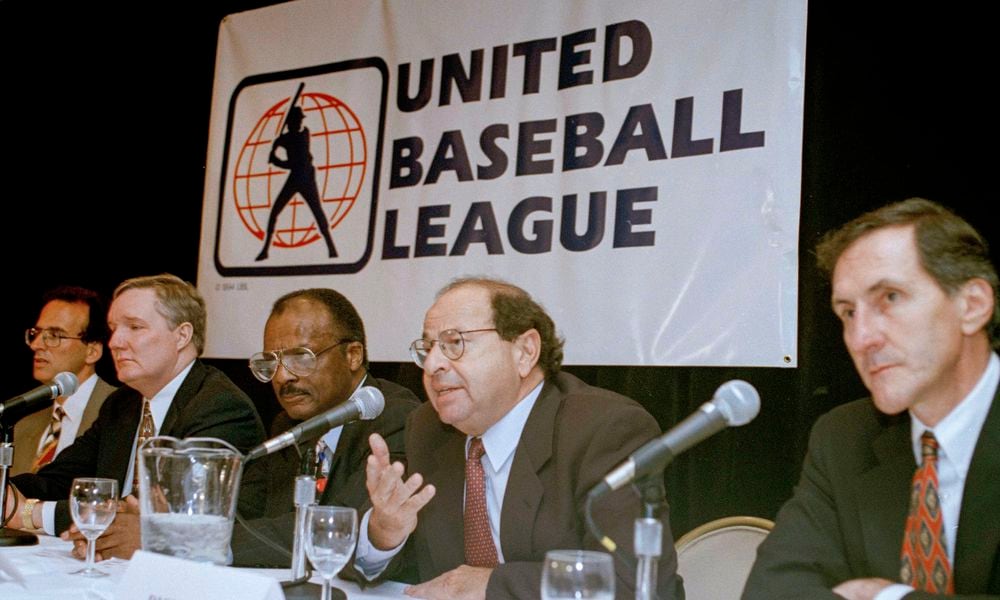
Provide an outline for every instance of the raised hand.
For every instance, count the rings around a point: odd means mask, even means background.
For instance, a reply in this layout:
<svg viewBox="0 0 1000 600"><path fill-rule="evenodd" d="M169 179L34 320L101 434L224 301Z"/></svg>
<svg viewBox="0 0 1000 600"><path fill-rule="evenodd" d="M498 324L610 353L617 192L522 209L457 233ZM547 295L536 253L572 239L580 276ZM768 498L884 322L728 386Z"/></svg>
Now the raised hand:
<svg viewBox="0 0 1000 600"><path fill-rule="evenodd" d="M367 458L366 473L366 484L373 508L368 525L368 537L372 545L381 550L388 550L399 546L409 535L416 528L419 510L429 502L436 492L433 485L423 486L423 477L418 473L412 474L407 480L403 480L405 469L401 462L390 463L389 449L384 439L377 434L372 434L369 439L372 454Z"/></svg>

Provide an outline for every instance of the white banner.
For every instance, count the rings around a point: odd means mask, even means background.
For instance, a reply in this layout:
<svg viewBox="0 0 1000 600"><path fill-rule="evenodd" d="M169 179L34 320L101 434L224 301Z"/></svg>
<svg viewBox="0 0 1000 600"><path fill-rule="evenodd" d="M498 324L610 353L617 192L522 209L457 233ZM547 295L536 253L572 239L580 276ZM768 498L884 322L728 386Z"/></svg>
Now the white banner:
<svg viewBox="0 0 1000 600"><path fill-rule="evenodd" d="M565 339L568 365L796 366L798 241L806 13L806 0L748 0L404 1L364 2L302 0L228 16L221 24L211 121L198 282L210 308L206 355L236 359L258 351L270 305L282 294L305 287L332 287L351 299L365 320L371 360L403 362L437 290L456 276L493 275L524 287L548 309Z"/></svg>

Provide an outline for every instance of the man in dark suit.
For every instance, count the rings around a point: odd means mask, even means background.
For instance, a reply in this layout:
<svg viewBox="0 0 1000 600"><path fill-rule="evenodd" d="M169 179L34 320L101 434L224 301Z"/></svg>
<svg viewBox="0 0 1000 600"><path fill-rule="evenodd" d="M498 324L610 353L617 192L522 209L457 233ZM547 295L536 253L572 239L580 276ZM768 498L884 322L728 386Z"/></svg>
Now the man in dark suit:
<svg viewBox="0 0 1000 600"><path fill-rule="evenodd" d="M318 440L306 440L248 464L244 475L248 481L263 481L263 493L241 494L241 515L249 520L246 527L236 523L232 543L234 565L288 567L294 536L294 504L295 476L308 473L317 477L317 499L320 504L355 507L363 512L368 500L365 484L365 463L369 453L368 436L375 432L387 440L393 458L403 458L403 430L408 413L419 405L416 395L402 386L368 375L367 345L362 319L348 299L332 289L316 288L292 292L276 300L264 330L264 350L250 358L250 369L260 381L270 381L283 411L275 417L270 435L277 436L297 424L344 403L362 386L372 386L382 391L386 406L376 419L355 421L328 431ZM279 549L267 541L278 543Z"/></svg>
<svg viewBox="0 0 1000 600"><path fill-rule="evenodd" d="M429 401L411 414L405 431L409 477L404 481L404 465L391 462L383 440L373 434L367 472L372 509L362 520L362 533L354 563L365 577L413 578L420 583L406 589L409 595L427 598L539 598L543 558L549 549L601 548L585 525L585 501L589 491L634 450L660 433L655 419L634 401L560 372L563 347L550 317L525 291L507 283L489 279L463 279L446 286L425 316L422 338L411 344L411 353L422 370ZM631 554L633 525L643 510L636 490L625 487L594 502L593 517L603 532L625 554ZM662 515L664 536L656 590L661 600L684 598L668 521ZM632 598L636 574L628 565L616 560L616 597Z"/></svg>
<svg viewBox="0 0 1000 600"><path fill-rule="evenodd" d="M865 214L828 235L817 249L821 267L832 276L832 307L842 322L844 341L871 398L842 405L820 418L812 430L809 449L795 494L778 513L775 528L761 546L743 595L747 599L814 598L886 599L930 597L944 593L967 597L1000 598L1000 444L1000 361L994 351L1000 319L997 300L998 279L983 238L965 221L935 203L912 198ZM925 562L916 558L927 548L933 553ZM934 473L935 485L924 485L927 473ZM921 514L931 518L922 527L906 527L921 522ZM911 498L912 482L923 486Z"/></svg>
<svg viewBox="0 0 1000 600"><path fill-rule="evenodd" d="M243 452L263 441L263 426L250 398L218 370L197 360L203 349L206 317L204 303L194 286L174 276L164 275L129 279L116 288L107 319L111 330L109 346L122 387L109 396L93 426L58 458L35 474L24 474L12 479L22 508L12 522L14 527L32 527L53 534L65 531L71 521L66 499L74 477L109 477L117 480L123 497L132 489L138 428L148 403L157 434L180 438L196 436L222 438ZM134 510L120 513L95 545L103 557L130 557L140 544L137 507L133 497L130 503ZM82 543L82 536L75 532L72 537Z"/></svg>
<svg viewBox="0 0 1000 600"><path fill-rule="evenodd" d="M14 427L14 454L11 475L34 472L52 460L90 427L107 397L115 388L97 375L95 368L102 356L108 336L105 303L97 292L76 286L60 286L45 293L42 298L42 307L34 326L26 331L25 340L33 354L33 378L42 383L50 382L59 372L75 373L78 383L76 391L69 395L56 398L53 404L20 419Z"/></svg>

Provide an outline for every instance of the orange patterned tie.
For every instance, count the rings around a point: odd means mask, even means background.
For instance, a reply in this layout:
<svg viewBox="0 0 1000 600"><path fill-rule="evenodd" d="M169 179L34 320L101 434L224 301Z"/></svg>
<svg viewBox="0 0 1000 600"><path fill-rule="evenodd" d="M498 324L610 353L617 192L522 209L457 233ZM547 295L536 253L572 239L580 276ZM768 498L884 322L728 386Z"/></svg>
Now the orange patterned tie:
<svg viewBox="0 0 1000 600"><path fill-rule="evenodd" d="M491 531L485 496L485 475L481 460L485 453L481 438L476 437L471 440L466 463L466 492L464 518L464 547L466 564L477 567L497 567L498 557Z"/></svg>
<svg viewBox="0 0 1000 600"><path fill-rule="evenodd" d="M62 406L57 404L54 408L45 440L45 442L33 461L32 472L36 472L42 467L51 462L55 457L61 430L61 421L66 414Z"/></svg>
<svg viewBox="0 0 1000 600"><path fill-rule="evenodd" d="M921 435L921 447L922 463L914 475L908 516L902 545L900 578L902 583L909 585L918 590L949 595L955 593L951 566L946 550L946 542L938 490L937 460L938 456L938 444L933 433L928 430Z"/></svg>
<svg viewBox="0 0 1000 600"><path fill-rule="evenodd" d="M134 468L132 494L138 496L139 492L140 466L141 457L139 450L146 441L156 435L155 423L152 416L149 401L144 398L143 403L142 415L139 427L134 458Z"/></svg>

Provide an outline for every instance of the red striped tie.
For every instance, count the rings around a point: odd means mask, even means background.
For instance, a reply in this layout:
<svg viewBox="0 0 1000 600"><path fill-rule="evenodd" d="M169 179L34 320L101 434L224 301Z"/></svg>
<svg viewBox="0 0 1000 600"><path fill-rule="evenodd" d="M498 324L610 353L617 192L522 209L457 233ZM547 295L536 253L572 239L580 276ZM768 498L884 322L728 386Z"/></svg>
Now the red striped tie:
<svg viewBox="0 0 1000 600"><path fill-rule="evenodd" d="M466 564L478 567L497 567L498 557L491 531L485 496L485 475L481 460L485 453L481 438L476 437L471 440L466 463L466 492L464 518L464 547Z"/></svg>
<svg viewBox="0 0 1000 600"><path fill-rule="evenodd" d="M922 591L950 595L955 593L951 567L946 550L946 542L938 490L937 460L938 444L932 432L926 430L921 437L922 464L914 473L910 505L902 547L900 581Z"/></svg>
<svg viewBox="0 0 1000 600"><path fill-rule="evenodd" d="M32 472L36 472L42 467L51 462L55 457L61 430L61 420L66 414L62 406L57 404L54 408L49 427L46 435L45 442L33 461Z"/></svg>

